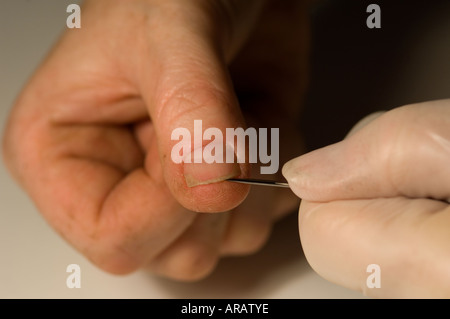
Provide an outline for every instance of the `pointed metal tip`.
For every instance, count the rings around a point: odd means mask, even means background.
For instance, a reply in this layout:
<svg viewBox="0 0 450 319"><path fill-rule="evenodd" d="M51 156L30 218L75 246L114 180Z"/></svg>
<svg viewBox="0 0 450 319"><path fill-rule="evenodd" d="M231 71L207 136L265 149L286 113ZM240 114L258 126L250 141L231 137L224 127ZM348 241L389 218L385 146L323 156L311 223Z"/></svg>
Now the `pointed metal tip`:
<svg viewBox="0 0 450 319"><path fill-rule="evenodd" d="M288 183L284 182L274 181L269 180L253 179L229 178L231 179L227 179L227 181L239 183L254 185L267 186L278 187L289 188L289 187Z"/></svg>

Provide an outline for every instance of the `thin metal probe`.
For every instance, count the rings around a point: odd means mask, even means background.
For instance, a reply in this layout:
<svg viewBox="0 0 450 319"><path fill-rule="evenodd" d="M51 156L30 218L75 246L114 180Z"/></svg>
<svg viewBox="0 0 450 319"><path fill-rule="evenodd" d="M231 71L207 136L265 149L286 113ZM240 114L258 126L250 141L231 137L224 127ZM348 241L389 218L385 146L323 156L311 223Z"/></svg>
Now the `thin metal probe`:
<svg viewBox="0 0 450 319"><path fill-rule="evenodd" d="M289 188L289 187L288 183L284 182L274 181L270 180L252 179L251 179L232 178L228 179L227 180L227 181L239 183L255 185L267 186L278 187Z"/></svg>

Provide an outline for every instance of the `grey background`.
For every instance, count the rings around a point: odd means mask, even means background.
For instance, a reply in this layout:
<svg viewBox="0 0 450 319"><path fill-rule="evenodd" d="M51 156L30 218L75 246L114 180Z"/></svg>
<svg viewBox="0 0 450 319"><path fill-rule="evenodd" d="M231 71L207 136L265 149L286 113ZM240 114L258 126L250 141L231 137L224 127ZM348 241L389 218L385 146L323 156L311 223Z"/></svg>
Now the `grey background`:
<svg viewBox="0 0 450 319"><path fill-rule="evenodd" d="M365 25L367 3L356 1L322 1L312 13L314 50L311 57L312 71L310 87L301 124L310 149L316 148L340 140L356 121L372 111L390 108L413 102L450 97L450 44L449 40L450 22L450 6L444 1L436 1L431 5L421 2L390 1L398 4L379 1L382 11L382 30L368 30ZM186 284L155 277L143 271L126 276L113 276L100 271L66 243L47 225L23 191L13 182L3 165L0 165L0 298L361 298L360 294L327 282L312 271L303 256L298 238L296 213L277 224L271 240L262 251L252 256L224 259L211 276L201 282ZM0 5L0 127L2 132L11 105L28 78L65 27L67 5L80 1L56 0L1 0ZM73 263L81 265L81 289L67 289L66 284L66 266Z"/></svg>

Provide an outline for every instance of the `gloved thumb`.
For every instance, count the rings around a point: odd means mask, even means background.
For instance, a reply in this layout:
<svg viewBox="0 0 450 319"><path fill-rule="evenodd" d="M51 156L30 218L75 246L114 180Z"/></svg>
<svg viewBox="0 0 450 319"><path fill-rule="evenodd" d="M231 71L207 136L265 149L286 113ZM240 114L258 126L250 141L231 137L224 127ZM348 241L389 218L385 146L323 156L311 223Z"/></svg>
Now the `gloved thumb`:
<svg viewBox="0 0 450 319"><path fill-rule="evenodd" d="M416 198L425 198L446 199L450 198L450 168L448 161L450 154L450 100L441 100L401 107L385 113L353 133L343 141L317 150L292 160L283 166L283 173L292 189L298 196L309 201L321 202L348 199L361 199L402 196Z"/></svg>

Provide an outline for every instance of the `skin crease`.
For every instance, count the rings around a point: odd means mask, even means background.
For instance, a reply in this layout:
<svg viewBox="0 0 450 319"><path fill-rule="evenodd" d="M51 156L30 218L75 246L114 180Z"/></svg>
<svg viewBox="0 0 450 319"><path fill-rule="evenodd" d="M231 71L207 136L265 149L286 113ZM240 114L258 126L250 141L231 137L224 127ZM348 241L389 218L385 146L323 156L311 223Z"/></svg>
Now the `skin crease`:
<svg viewBox="0 0 450 319"><path fill-rule="evenodd" d="M323 277L338 284L361 292L369 296L384 298L450 298L450 254L448 249L450 242L450 207L448 201L450 197L450 169L448 163L450 156L450 100L441 100L399 107L360 125L342 142L314 151L289 162L283 168L283 172L294 192L303 199L299 211L299 227L302 246L309 263ZM367 288L366 281L370 274L366 270L369 264L378 264L380 268L381 288Z"/></svg>
<svg viewBox="0 0 450 319"><path fill-rule="evenodd" d="M145 267L159 275L179 280L198 280L208 275L223 255L249 254L259 249L267 240L273 223L299 204L294 194L280 190L252 190L247 197L249 187L226 182L187 187L182 166L170 161L171 133L176 126L191 129L195 119L203 119L203 127L216 127L224 131L226 127L280 127L280 164L291 158L302 149L295 124L306 85L308 42L307 4L300 1L285 2L281 5L274 1L167 1L137 0L133 1L87 0L82 5L82 28L66 31L30 79L17 99L11 113L3 139L4 160L12 174L33 200L48 222L70 243L101 269L116 274L125 274ZM251 167L244 163L240 165L241 178L251 174Z"/></svg>
<svg viewBox="0 0 450 319"><path fill-rule="evenodd" d="M194 119L203 119L208 126L222 128L239 126L280 127L280 164L298 154L301 147L294 124L306 85L308 38L306 4L299 1L283 2L283 7L275 1L248 1L131 1L91 0L83 3L83 28L65 33L24 88L13 108L3 139L3 155L8 168L55 230L94 263L106 271L121 274L147 267L157 274L179 280L198 280L211 272L221 256L252 253L260 248L268 238L272 223L299 203L288 191L256 187L247 195L248 187L224 182L187 188L182 168L170 162L170 133L174 127L191 127ZM450 297L449 210L449 152L450 102L446 100L402 107L387 113L353 132L345 141L308 154L285 165L284 172L292 189L302 200L299 213L301 243L309 263L323 278L373 297ZM381 265L381 289L367 289L367 264ZM240 165L243 176L250 175L250 166Z"/></svg>

